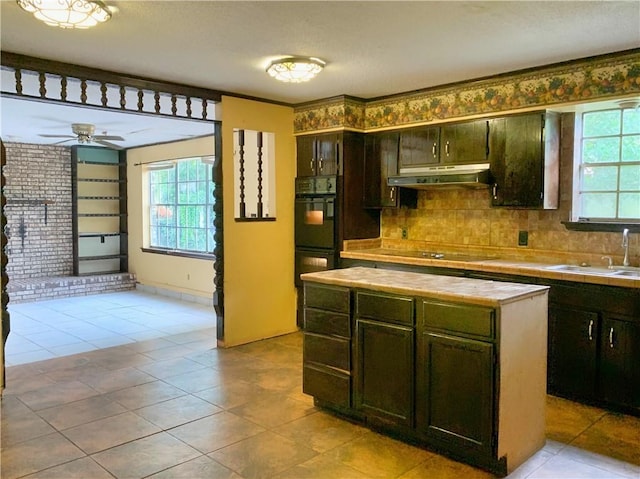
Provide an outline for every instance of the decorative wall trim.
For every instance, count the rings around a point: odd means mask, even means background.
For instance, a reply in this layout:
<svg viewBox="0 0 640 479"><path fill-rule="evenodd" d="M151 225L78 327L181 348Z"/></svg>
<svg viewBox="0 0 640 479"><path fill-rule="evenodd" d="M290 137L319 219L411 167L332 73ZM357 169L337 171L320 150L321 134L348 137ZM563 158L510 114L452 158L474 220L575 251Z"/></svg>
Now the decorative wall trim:
<svg viewBox="0 0 640 479"><path fill-rule="evenodd" d="M132 113L143 113L162 116L204 121L215 121L215 104L221 101L221 93L212 90L150 79L131 75L36 58L8 52L1 52L2 76L2 95L33 100L39 100Z"/></svg>
<svg viewBox="0 0 640 479"><path fill-rule="evenodd" d="M378 99L355 101L349 97L335 98L296 107L294 113L294 132L298 134L340 128L364 131L468 119L512 112L589 102L640 94L640 48L537 68L518 71L494 77L442 86Z"/></svg>

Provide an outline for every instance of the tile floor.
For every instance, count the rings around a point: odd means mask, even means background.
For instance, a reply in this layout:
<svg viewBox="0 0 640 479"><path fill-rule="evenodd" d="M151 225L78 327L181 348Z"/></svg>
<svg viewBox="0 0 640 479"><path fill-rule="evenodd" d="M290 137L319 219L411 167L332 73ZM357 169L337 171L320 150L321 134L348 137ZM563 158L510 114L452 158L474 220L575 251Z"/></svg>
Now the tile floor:
<svg viewBox="0 0 640 479"><path fill-rule="evenodd" d="M215 349L215 334L212 328L174 331L176 317L201 316L203 307L157 297L148 298L132 293L130 298L119 298L120 307L113 307L113 318L139 324L141 311L157 316L159 322L147 321L148 334L166 330L164 334L118 345L35 362L27 362L7 368L8 385L1 403L1 479L28 478L91 479L112 478L265 478L294 479L313 478L490 479L492 475L346 422L314 407L312 400L301 392L301 333L296 333L229 349ZM547 409L548 439L546 446L512 474L509 479L640 478L640 418L615 414L550 396ZM98 303L107 297L86 298L91 310L82 314L79 304L69 308L75 318L89 317L96 322ZM136 333L124 329L112 332L129 338ZM14 316L14 329L26 334ZM40 323L40 316L26 318ZM62 332L80 337L70 329Z"/></svg>
<svg viewBox="0 0 640 479"><path fill-rule="evenodd" d="M6 348L6 364L10 366L58 357L165 336L215 326L215 321L210 307L134 290L124 292L65 298L28 303L8 304L11 317L11 331Z"/></svg>

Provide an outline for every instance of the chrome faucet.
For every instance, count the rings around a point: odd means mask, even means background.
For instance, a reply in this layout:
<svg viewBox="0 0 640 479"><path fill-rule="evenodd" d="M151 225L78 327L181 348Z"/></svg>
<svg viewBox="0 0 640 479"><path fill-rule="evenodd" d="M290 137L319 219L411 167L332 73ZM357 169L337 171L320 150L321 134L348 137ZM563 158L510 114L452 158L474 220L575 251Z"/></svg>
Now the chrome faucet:
<svg viewBox="0 0 640 479"><path fill-rule="evenodd" d="M629 229L625 228L623 230L623 236L622 245L624 249L623 267L624 266L628 266L630 265L629 258Z"/></svg>

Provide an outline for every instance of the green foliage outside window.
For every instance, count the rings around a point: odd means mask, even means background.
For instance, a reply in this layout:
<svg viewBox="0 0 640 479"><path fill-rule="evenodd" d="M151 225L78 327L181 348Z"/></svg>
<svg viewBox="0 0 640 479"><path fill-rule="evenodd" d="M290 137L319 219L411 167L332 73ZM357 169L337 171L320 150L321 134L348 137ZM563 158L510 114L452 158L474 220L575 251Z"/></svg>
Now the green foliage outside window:
<svg viewBox="0 0 640 479"><path fill-rule="evenodd" d="M604 220L640 221L640 110L629 108L587 112L582 116L582 136L580 174L580 217L589 219Z"/></svg>
<svg viewBox="0 0 640 479"><path fill-rule="evenodd" d="M212 178L212 166L204 163L198 157L177 161L171 169L150 170L148 175L150 196L150 247L193 252L212 253L214 248L214 230L213 194L215 187Z"/></svg>

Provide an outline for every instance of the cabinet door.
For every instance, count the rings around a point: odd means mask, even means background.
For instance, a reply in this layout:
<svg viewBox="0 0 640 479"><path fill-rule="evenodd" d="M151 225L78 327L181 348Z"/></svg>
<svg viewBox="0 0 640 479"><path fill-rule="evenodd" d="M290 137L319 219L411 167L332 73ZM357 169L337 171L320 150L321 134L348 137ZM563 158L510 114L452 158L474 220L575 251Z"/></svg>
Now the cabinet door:
<svg viewBox="0 0 640 479"><path fill-rule="evenodd" d="M426 438L456 446L463 452L471 449L489 455L492 448L494 405L494 344L427 331L422 334L417 365L417 374L419 378L419 388L417 392L417 428Z"/></svg>
<svg viewBox="0 0 640 479"><path fill-rule="evenodd" d="M365 136L365 151L363 181L363 206L366 208L380 208L382 205L382 190L386 185L383 184L383 173L381 163L380 144L381 136L374 134L369 134Z"/></svg>
<svg viewBox="0 0 640 479"><path fill-rule="evenodd" d="M297 152L296 156L297 160L297 176L300 177L315 176L316 167L315 136L299 136L296 141L297 147Z"/></svg>
<svg viewBox="0 0 640 479"><path fill-rule="evenodd" d="M373 421L384 424L395 424L409 427L413 427L414 389L414 328L374 321L358 319L356 323L357 351L355 398L355 407Z"/></svg>
<svg viewBox="0 0 640 479"><path fill-rule="evenodd" d="M597 350L599 318L596 312L566 308L550 303L548 320L549 324L548 373L548 388L550 393L585 399L591 399L595 398L596 372L596 356Z"/></svg>
<svg viewBox="0 0 640 479"><path fill-rule="evenodd" d="M399 205L398 198L398 188L388 185L388 177L398 175L399 133L387 133L380 136L380 152L381 174L380 182L381 196L381 206L386 207L395 207Z"/></svg>
<svg viewBox="0 0 640 479"><path fill-rule="evenodd" d="M492 201L493 206L531 207L536 208L541 206L543 201L544 156L543 137L544 115L537 113L523 115L519 115L491 120L489 137L490 163L491 172L494 178L494 183Z"/></svg>
<svg viewBox="0 0 640 479"><path fill-rule="evenodd" d="M640 407L640 374L637 370L640 363L640 325L635 322L609 317L604 317L602 323L599 377L599 395L601 399L611 403L638 408Z"/></svg>
<svg viewBox="0 0 640 479"><path fill-rule="evenodd" d="M338 134L328 134L324 135L320 135L316 137L316 159L317 157L316 172L317 175L334 175L338 174L339 153L339 141Z"/></svg>
<svg viewBox="0 0 640 479"><path fill-rule="evenodd" d="M438 148L439 128L435 127L430 127L426 128L420 127L407 130L400 132L399 147L399 160L400 168L407 167L412 167L428 165L433 165L438 163Z"/></svg>
<svg viewBox="0 0 640 479"><path fill-rule="evenodd" d="M487 161L488 155L488 125L486 120L478 120L476 121L468 122L443 126L441 130L440 147L440 162L444 164L457 163L455 164L468 163L482 163Z"/></svg>

